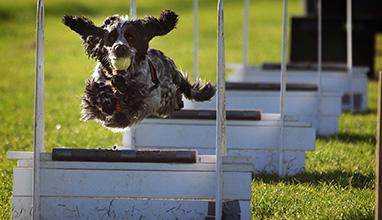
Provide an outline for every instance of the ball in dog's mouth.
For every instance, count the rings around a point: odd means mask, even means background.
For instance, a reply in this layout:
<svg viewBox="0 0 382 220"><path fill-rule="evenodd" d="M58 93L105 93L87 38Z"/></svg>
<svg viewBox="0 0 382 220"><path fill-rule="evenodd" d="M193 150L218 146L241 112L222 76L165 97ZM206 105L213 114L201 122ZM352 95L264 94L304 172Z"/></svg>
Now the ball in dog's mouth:
<svg viewBox="0 0 382 220"><path fill-rule="evenodd" d="M124 58L119 58L111 59L111 63L114 69L119 71L123 70L127 70L131 63L131 61L130 57L122 57Z"/></svg>

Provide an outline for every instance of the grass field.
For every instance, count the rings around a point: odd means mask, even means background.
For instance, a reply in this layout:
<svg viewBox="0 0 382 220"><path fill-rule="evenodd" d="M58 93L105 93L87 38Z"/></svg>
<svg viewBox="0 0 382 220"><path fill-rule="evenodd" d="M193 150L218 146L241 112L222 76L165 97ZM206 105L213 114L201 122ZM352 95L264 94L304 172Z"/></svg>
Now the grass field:
<svg viewBox="0 0 382 220"><path fill-rule="evenodd" d="M343 114L340 119L340 131L337 136L330 138L318 138L315 152L307 153L306 173L292 178L283 179L267 176L259 176L253 182L252 211L254 219L372 219L374 215L375 142L377 82L369 82L369 113L356 115ZM46 51L45 69L46 91L45 95L46 127L46 146L48 150L54 147L108 147L120 143L121 135L106 130L93 122L85 123L79 121L80 99L85 81L93 69L94 61L86 59L79 38L60 23L61 17L65 14L88 15L99 25L106 16L113 14L126 14L129 10L129 1L115 0L111 1L101 0L84 1L72 0L46 0L46 19L45 32ZM31 0L0 1L0 50L2 55L0 59L0 152L0 219L10 219L11 207L9 201L12 190L12 168L16 163L6 160L6 151L11 150L32 150L33 140L33 105L35 45L35 2ZM282 0L256 0L251 3L249 63L260 63L266 61L280 61L281 45L281 24ZM176 61L177 65L192 75L192 0L146 0L138 2L138 14L159 14L162 9L171 8L181 15L178 28L167 36L153 40L151 46L162 50ZM199 65L202 79L216 81L216 2L211 0L200 0L200 6ZM241 61L241 44L242 6L240 0L225 0L226 36L226 59L229 63ZM301 0L290 0L289 12L295 15L302 14Z"/></svg>

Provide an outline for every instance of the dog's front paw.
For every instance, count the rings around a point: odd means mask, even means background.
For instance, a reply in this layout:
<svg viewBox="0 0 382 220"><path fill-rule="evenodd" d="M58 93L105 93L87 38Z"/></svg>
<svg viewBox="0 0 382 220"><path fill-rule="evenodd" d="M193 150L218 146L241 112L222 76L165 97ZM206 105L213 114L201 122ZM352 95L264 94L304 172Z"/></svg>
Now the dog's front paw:
<svg viewBox="0 0 382 220"><path fill-rule="evenodd" d="M116 100L114 98L110 97L106 99L102 99L100 105L103 112L104 112L108 115L112 115L115 110L116 102Z"/></svg>
<svg viewBox="0 0 382 220"><path fill-rule="evenodd" d="M114 75L111 81L113 87L119 92L123 94L127 91L127 87L126 82L124 77L120 75Z"/></svg>

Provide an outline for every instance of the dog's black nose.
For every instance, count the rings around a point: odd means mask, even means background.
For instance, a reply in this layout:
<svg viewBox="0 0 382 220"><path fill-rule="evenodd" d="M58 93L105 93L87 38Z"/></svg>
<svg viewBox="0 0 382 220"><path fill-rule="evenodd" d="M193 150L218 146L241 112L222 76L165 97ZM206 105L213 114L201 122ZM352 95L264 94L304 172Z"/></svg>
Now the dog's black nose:
<svg viewBox="0 0 382 220"><path fill-rule="evenodd" d="M117 44L119 45L116 45L114 49L115 53L116 56L119 57L126 57L127 55L128 50L127 46L122 44Z"/></svg>

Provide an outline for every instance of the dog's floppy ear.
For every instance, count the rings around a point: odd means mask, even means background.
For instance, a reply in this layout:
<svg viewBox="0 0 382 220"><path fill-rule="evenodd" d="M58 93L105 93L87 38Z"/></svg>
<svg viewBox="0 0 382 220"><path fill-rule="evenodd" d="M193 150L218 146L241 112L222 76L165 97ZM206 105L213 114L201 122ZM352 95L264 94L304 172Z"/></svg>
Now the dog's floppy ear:
<svg viewBox="0 0 382 220"><path fill-rule="evenodd" d="M66 15L65 17L64 15L62 22L72 30L79 34L84 40L86 40L88 36L93 36L102 38L105 32L105 30L101 28L96 26L92 21L85 17L81 16L70 16Z"/></svg>
<svg viewBox="0 0 382 220"><path fill-rule="evenodd" d="M145 29L146 39L149 40L156 36L162 36L168 33L175 28L176 25L178 20L178 15L174 12L170 10L166 10L161 13L161 14L159 18L157 18L150 16L143 18L141 21Z"/></svg>
<svg viewBox="0 0 382 220"><path fill-rule="evenodd" d="M119 16L120 17L119 15L113 15L108 17L107 17L104 22L104 24L100 27L104 28L108 26L108 25L112 25L114 22L118 22L120 20Z"/></svg>
<svg viewBox="0 0 382 220"><path fill-rule="evenodd" d="M89 19L82 16L64 16L62 22L72 30L80 35L83 41L85 49L89 57L98 58L104 55L104 52L102 48L103 42L103 38L106 32L103 28L97 26Z"/></svg>

